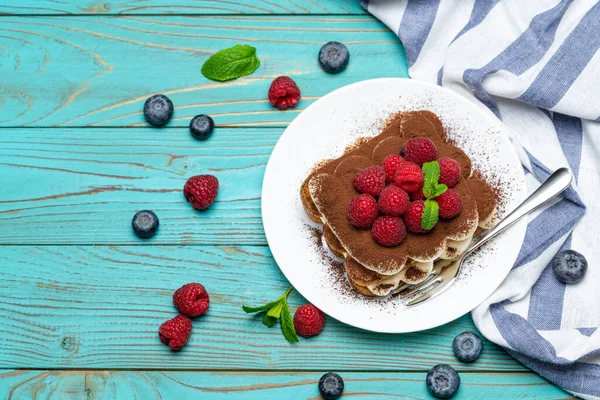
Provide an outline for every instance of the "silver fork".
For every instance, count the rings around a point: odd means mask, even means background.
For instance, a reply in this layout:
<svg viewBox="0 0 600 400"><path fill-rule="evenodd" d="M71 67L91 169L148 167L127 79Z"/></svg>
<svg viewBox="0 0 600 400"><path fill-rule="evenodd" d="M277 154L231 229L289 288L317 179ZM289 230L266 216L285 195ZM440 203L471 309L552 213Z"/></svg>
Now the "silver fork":
<svg viewBox="0 0 600 400"><path fill-rule="evenodd" d="M407 297L417 293L422 293L409 302L407 306L415 306L435 297L448 289L455 280L466 257L482 245L502 232L525 216L538 208L543 204L561 193L568 188L572 180L572 172L567 168L560 168L553 173L544 183L507 216L500 221L491 229L476 237L471 244L463 254L454 259L450 260L451 264L444 266L438 264L424 281L415 285L403 285L394 291L402 297Z"/></svg>

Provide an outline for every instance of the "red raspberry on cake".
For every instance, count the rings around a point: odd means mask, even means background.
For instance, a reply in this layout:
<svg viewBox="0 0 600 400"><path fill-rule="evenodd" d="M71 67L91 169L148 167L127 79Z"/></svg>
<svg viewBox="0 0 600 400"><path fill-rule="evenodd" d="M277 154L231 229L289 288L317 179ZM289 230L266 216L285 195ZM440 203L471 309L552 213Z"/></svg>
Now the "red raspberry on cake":
<svg viewBox="0 0 600 400"><path fill-rule="evenodd" d="M383 167L385 171L386 181L386 185L394 182L395 175L398 168L400 164L404 162L404 160L401 156L396 154L392 154L385 158L383 163Z"/></svg>
<svg viewBox="0 0 600 400"><path fill-rule="evenodd" d="M439 183L447 185L450 188L454 187L458 183L461 173L461 167L459 163L455 160L447 157L443 157L437 160L439 164L440 168L440 174Z"/></svg>
<svg viewBox="0 0 600 400"><path fill-rule="evenodd" d="M392 184L384 188L378 200L379 209L382 214L395 217L401 216L407 209L410 202L408 194L398 187Z"/></svg>
<svg viewBox="0 0 600 400"><path fill-rule="evenodd" d="M352 224L356 227L362 229L366 229L370 228L379 215L379 210L375 198L367 194L361 194L352 200L349 206L348 216Z"/></svg>
<svg viewBox="0 0 600 400"><path fill-rule="evenodd" d="M449 189L439 196L435 198L439 206L439 217L443 219L450 219L455 217L459 215L462 209L462 201L459 194L455 189Z"/></svg>
<svg viewBox="0 0 600 400"><path fill-rule="evenodd" d="M199 210L207 210L214 202L218 193L219 185L218 179L212 175L196 175L198 176L193 176L188 179L184 186L183 192L186 199L191 203L193 207Z"/></svg>
<svg viewBox="0 0 600 400"><path fill-rule="evenodd" d="M416 138L410 139L405 143L404 150L404 159L407 161L413 162L420 167L427 162L433 161L437 159L437 148L431 139L423 137Z"/></svg>
<svg viewBox="0 0 600 400"><path fill-rule="evenodd" d="M383 168L378 166L371 166L355 174L353 181L353 185L355 189L361 193L372 195L370 196L378 197L385 186L385 172Z"/></svg>
<svg viewBox="0 0 600 400"><path fill-rule="evenodd" d="M412 162L403 162L398 168L396 172L395 179L395 185L407 192L413 192L418 190L422 188L424 180L423 172L420 167L416 164Z"/></svg>
<svg viewBox="0 0 600 400"><path fill-rule="evenodd" d="M406 236L406 228L401 218L388 216L382 216L375 221L372 228L372 235L374 240L379 244L386 247L393 247L399 245Z"/></svg>
<svg viewBox="0 0 600 400"><path fill-rule="evenodd" d="M410 199L411 201L424 200L427 198L424 196L422 188L419 189L419 190L412 192L409 193Z"/></svg>
<svg viewBox="0 0 600 400"><path fill-rule="evenodd" d="M173 296L173 302L176 308L184 315L193 318L200 316L206 313L209 307L210 301L208 293L202 284L198 283L189 283L176 290Z"/></svg>
<svg viewBox="0 0 600 400"><path fill-rule="evenodd" d="M404 221L408 230L414 233L425 233L429 231L424 229L423 229L421 225L422 221L422 217L425 206L423 199L417 201L411 202L404 216Z"/></svg>
<svg viewBox="0 0 600 400"><path fill-rule="evenodd" d="M286 76L278 76L272 83L268 92L268 97L271 104L281 110L296 106L301 97L301 93L296 83L290 78Z"/></svg>
<svg viewBox="0 0 600 400"><path fill-rule="evenodd" d="M293 317L293 321L296 332L300 335L306 338L314 336L318 334L323 330L325 322L325 317L324 313L312 304L305 304L298 308Z"/></svg>

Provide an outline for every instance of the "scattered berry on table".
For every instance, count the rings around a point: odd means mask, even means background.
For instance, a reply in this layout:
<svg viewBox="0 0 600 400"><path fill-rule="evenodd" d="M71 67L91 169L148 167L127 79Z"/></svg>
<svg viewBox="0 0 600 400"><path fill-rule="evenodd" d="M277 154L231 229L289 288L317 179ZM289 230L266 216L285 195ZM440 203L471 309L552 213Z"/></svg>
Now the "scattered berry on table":
<svg viewBox="0 0 600 400"><path fill-rule="evenodd" d="M434 143L429 138L421 137L409 139L405 144L403 154L406 161L414 162L420 167L427 162L433 161L437 159L437 149Z"/></svg>
<svg viewBox="0 0 600 400"><path fill-rule="evenodd" d="M406 228L401 218L388 216L383 216L378 218L377 218L372 227L372 235L375 241L379 244L386 247L393 247L399 245L406 236Z"/></svg>
<svg viewBox="0 0 600 400"><path fill-rule="evenodd" d="M377 166L371 166L356 173L353 180L353 185L355 189L361 193L368 194L375 197L379 196L384 188L386 179L384 168Z"/></svg>
<svg viewBox="0 0 600 400"><path fill-rule="evenodd" d="M424 180L424 176L422 171L420 167L416 164L412 162L404 162L397 169L394 181L395 181L395 185L399 187L408 193L412 192L417 191L422 188Z"/></svg>
<svg viewBox="0 0 600 400"><path fill-rule="evenodd" d="M461 213L462 207L462 201L457 191L453 189L448 189L441 195L436 197L435 199L438 203L439 207L439 217L443 219L450 219L455 217Z"/></svg>
<svg viewBox="0 0 600 400"><path fill-rule="evenodd" d="M453 350L455 355L458 360L464 362L469 363L474 361L480 356L482 349L482 341L480 337L476 334L472 332L468 331L460 334L456 336L453 342Z"/></svg>
<svg viewBox="0 0 600 400"><path fill-rule="evenodd" d="M342 378L336 373L328 372L321 377L318 384L319 391L322 397L326 400L335 400L341 397L342 393L344 389L344 382Z"/></svg>
<svg viewBox="0 0 600 400"><path fill-rule="evenodd" d="M411 202L404 216L404 220L406 227L410 232L417 233L425 233L429 231L424 229L423 229L421 225L422 220L422 216L425 206L424 200L420 200Z"/></svg>
<svg viewBox="0 0 600 400"><path fill-rule="evenodd" d="M159 226L159 220L155 213L149 210L142 210L135 214L132 220L132 227L136 235L141 238L149 238L153 236L156 232Z"/></svg>
<svg viewBox="0 0 600 400"><path fill-rule="evenodd" d="M204 140L208 138L212 133L214 129L214 123L213 119L209 116L205 114L201 114L196 116L191 120L189 128L191 133L193 137L200 140Z"/></svg>
<svg viewBox="0 0 600 400"><path fill-rule="evenodd" d="M173 299L174 305L180 313L190 318L194 318L205 314L209 308L210 300L209 295L203 285L199 283L188 283L174 292Z"/></svg>
<svg viewBox="0 0 600 400"><path fill-rule="evenodd" d="M268 92L268 99L272 105L281 110L296 106L302 96L299 88L295 82L290 78L286 76L279 76L272 82Z"/></svg>
<svg viewBox="0 0 600 400"><path fill-rule="evenodd" d="M437 160L440 167L440 177L438 183L447 185L450 188L454 187L458 183L461 173L461 167L459 163L455 160L447 157L443 157Z"/></svg>
<svg viewBox="0 0 600 400"><path fill-rule="evenodd" d="M185 184L183 190L185 198L191 203L193 207L199 210L206 210L213 204L217 196L219 187L218 179L212 175L197 175L189 178Z"/></svg>
<svg viewBox="0 0 600 400"><path fill-rule="evenodd" d="M397 170L399 166L405 160L401 156L396 154L393 154L386 157L383 162L383 167L385 171L386 181L386 185L394 182L395 175Z"/></svg>
<svg viewBox="0 0 600 400"><path fill-rule="evenodd" d="M326 72L333 73L338 73L344 70L348 64L350 55L346 45L336 41L331 41L323 45L321 49L320 48L318 59L321 66Z"/></svg>
<svg viewBox="0 0 600 400"><path fill-rule="evenodd" d="M156 94L147 99L144 105L144 114L147 121L151 124L157 126L162 126L168 123L172 116L174 111L173 103L167 96L160 94Z"/></svg>
<svg viewBox="0 0 600 400"><path fill-rule="evenodd" d="M367 194L361 194L355 198L350 202L348 214L351 223L356 227L362 229L366 229L370 228L377 218L379 214L377 202L374 197Z"/></svg>
<svg viewBox="0 0 600 400"><path fill-rule="evenodd" d="M192 330L192 323L190 319L183 315L179 315L165 322L160 326L158 331L161 342L170 347L172 351L177 351L184 347L188 340Z"/></svg>
<svg viewBox="0 0 600 400"><path fill-rule="evenodd" d="M325 322L325 317L324 313L312 304L305 304L298 308L293 317L294 328L298 334L306 338L314 336L318 334L323 330Z"/></svg>
<svg viewBox="0 0 600 400"><path fill-rule="evenodd" d="M389 185L383 189L380 195L378 202L379 208L381 213L389 216L398 217L406 212L407 209L410 202L409 195L400 188L394 185Z"/></svg>
<svg viewBox="0 0 600 400"><path fill-rule="evenodd" d="M550 264L557 279L563 283L568 284L572 284L580 282L584 277L586 273L588 265L586 258L579 252L572 250L565 250L558 253L553 259Z"/></svg>
<svg viewBox="0 0 600 400"><path fill-rule="evenodd" d="M449 365L441 364L433 367L428 373L426 377L426 385L432 395L438 398L447 399L453 397L459 389L460 383L460 378L457 372Z"/></svg>

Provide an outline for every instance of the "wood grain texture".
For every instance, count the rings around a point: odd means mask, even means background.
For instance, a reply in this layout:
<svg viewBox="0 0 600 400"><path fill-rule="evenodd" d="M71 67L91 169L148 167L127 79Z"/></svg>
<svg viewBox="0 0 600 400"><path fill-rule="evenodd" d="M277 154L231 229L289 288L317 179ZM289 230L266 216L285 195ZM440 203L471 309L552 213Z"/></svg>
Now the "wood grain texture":
<svg viewBox="0 0 600 400"><path fill-rule="evenodd" d="M144 100L154 93L166 93L176 105L175 115L169 126L187 126L194 115L204 113L212 115L217 125L248 126L286 126L296 115L322 95L347 84L371 78L407 76L406 61L397 37L372 16L266 17L190 17L178 16L148 17L143 16L87 18L86 17L0 17L0 73L2 77L0 88L0 126L146 126L142 111ZM203 63L213 52L244 42L256 47L262 66L251 76L223 83L208 80L199 73ZM294 110L278 111L267 102L267 91L273 79L281 74L295 78L304 97ZM344 72L334 75L325 73L318 64L317 57L320 47L330 39L345 42L351 53L351 62Z"/></svg>
<svg viewBox="0 0 600 400"><path fill-rule="evenodd" d="M438 363L449 363L461 370L521 371L526 370L498 347L486 341L483 356L474 364L461 364L456 361L451 348L452 340L459 332L476 329L468 316L436 329L413 334L395 335L376 334L349 327L329 318L323 334L296 344L287 344L278 327L269 329L262 325L260 316L245 315L240 307L244 304L259 305L278 298L289 285L277 267L267 247L161 246L0 246L0 264L3 268L0 285L0 368L116 368L264 370L425 370ZM180 353L173 353L158 340L157 331L159 324L177 315L172 303L172 291L189 281L199 281L205 285L211 296L211 307L208 314L194 322L194 330L187 346ZM290 306L293 311L305 301L294 291L290 298Z"/></svg>
<svg viewBox="0 0 600 400"><path fill-rule="evenodd" d="M36 14L82 14L87 15L150 14L288 14L364 14L365 12L357 0L281 0L277 1L269 0L239 0L235 1L227 0L181 0L174 2L167 0L94 0L66 0L62 1L48 0L25 0L15 1L5 0L0 6L0 13L21 15Z"/></svg>
<svg viewBox="0 0 600 400"><path fill-rule="evenodd" d="M299 373L284 372L250 373L225 372L111 371L0 371L0 397L9 400L48 399L82 399L108 400L131 399L196 399L209 400L218 399L239 400L288 399L321 399L316 385L323 372ZM525 398L535 400L575 399L533 373L466 373L461 375L461 387L454 399L484 399L511 400ZM428 392L424 383L425 373L346 373L342 374L345 384L343 398L358 398L366 400L401 399L434 399Z"/></svg>
<svg viewBox="0 0 600 400"><path fill-rule="evenodd" d="M283 130L279 128L217 128L208 141L196 141L186 128L168 129L19 129L7 128L0 131L0 243L9 244L74 244L160 244L215 244L266 244L260 213L261 186L265 167L273 147ZM204 173L215 174L221 182L217 201L207 212L195 211L183 196L183 187L188 177ZM133 235L130 218L140 209L152 209L160 218L160 232L150 240L142 240Z"/></svg>

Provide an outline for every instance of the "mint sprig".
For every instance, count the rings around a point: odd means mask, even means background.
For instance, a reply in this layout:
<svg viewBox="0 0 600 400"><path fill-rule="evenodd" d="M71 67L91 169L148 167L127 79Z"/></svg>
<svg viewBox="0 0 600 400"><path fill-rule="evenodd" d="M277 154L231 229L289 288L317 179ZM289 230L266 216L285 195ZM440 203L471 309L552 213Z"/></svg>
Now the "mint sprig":
<svg viewBox="0 0 600 400"><path fill-rule="evenodd" d="M432 229L437 223L439 219L439 206L436 201L431 199L425 200L425 205L424 210L422 216L421 227L426 230Z"/></svg>
<svg viewBox="0 0 600 400"><path fill-rule="evenodd" d="M439 184L440 172L440 164L436 161L423 163L422 169L424 177L423 194L426 198L421 223L421 227L426 230L432 229L437 223L439 219L439 205L434 199L448 190L447 184Z"/></svg>
<svg viewBox="0 0 600 400"><path fill-rule="evenodd" d="M245 305L241 308L247 313L265 312L263 319L263 324L270 328L274 326L279 319L281 323L281 329L284 336L290 343L299 342L287 301L287 298L293 287L289 287L283 295L273 302L270 302L263 306L255 307L250 307Z"/></svg>
<svg viewBox="0 0 600 400"><path fill-rule="evenodd" d="M424 181L423 192L424 196L428 199L432 199L444 193L448 188L445 184L439 184L440 172L440 164L436 161L431 161L433 162L423 163L422 169L424 176Z"/></svg>
<svg viewBox="0 0 600 400"><path fill-rule="evenodd" d="M256 55L256 48L248 45L237 45L220 51L211 56L203 65L200 72L207 78L219 81L225 81L252 74L260 65L260 61Z"/></svg>

